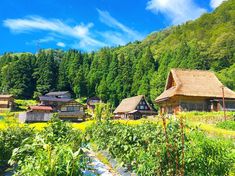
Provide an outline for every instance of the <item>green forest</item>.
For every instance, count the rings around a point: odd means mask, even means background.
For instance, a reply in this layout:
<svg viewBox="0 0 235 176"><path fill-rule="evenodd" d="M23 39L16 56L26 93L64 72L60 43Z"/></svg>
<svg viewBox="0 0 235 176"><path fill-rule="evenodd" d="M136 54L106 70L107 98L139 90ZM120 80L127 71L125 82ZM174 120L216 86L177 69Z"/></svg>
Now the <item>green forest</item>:
<svg viewBox="0 0 235 176"><path fill-rule="evenodd" d="M210 70L215 71L221 81L231 89L235 90L235 1L231 0L225 2L213 12L205 14L196 20L187 22L181 25L171 27L151 34L142 41L135 41L124 46L110 47L104 48L90 53L72 49L67 51L47 49L41 50L35 54L29 53L4 53L0 58L0 91L3 93L9 93L18 98L35 98L49 91L58 90L70 90L76 98L83 97L99 96L104 102L110 102L115 107L123 98L139 94L144 94L152 102L163 91L167 75L170 68L181 68Z"/></svg>

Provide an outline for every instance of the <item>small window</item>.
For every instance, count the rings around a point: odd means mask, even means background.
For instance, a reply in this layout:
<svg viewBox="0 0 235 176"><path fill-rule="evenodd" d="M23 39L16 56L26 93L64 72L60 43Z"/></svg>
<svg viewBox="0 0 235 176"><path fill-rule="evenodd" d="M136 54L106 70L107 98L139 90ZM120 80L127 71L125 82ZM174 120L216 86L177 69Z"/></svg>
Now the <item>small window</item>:
<svg viewBox="0 0 235 176"><path fill-rule="evenodd" d="M67 111L72 112L74 111L74 107L72 106L68 106L67 109Z"/></svg>
<svg viewBox="0 0 235 176"><path fill-rule="evenodd" d="M66 107L61 107L61 111L66 111Z"/></svg>
<svg viewBox="0 0 235 176"><path fill-rule="evenodd" d="M77 106L75 106L74 109L74 111L79 111L81 109Z"/></svg>

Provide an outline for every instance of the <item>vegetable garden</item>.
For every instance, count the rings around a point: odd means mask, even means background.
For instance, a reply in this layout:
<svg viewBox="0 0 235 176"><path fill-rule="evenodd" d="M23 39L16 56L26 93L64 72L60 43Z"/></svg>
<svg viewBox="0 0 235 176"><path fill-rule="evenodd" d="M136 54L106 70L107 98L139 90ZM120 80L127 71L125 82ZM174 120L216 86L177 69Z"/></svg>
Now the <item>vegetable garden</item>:
<svg viewBox="0 0 235 176"><path fill-rule="evenodd" d="M7 168L12 167L14 170L14 175L49 175L53 176L58 175L58 176L71 175L83 175L83 173L88 167L89 160L83 152L81 148L84 143L82 139L82 133L78 130L74 129L70 124L55 119L47 125L42 131L38 132L31 128L26 126L13 125L6 128L0 132L0 163L1 171Z"/></svg>
<svg viewBox="0 0 235 176"><path fill-rule="evenodd" d="M233 165L235 161L234 144L230 141L219 139L212 139L208 137L201 131L194 129L186 129L191 130L186 133L178 121L172 121L167 124L165 131L160 124L147 123L133 126L109 121L100 121L90 128L87 131L86 137L97 145L100 150L106 150L121 163L139 175L203 175L201 176L210 175L227 175L234 172L234 167Z"/></svg>
<svg viewBox="0 0 235 176"><path fill-rule="evenodd" d="M217 175L233 175L235 172L235 149L233 140L214 136L210 137L198 128L193 128L186 123L183 118L166 120L165 119L152 122L147 120L135 121L113 121L106 117L107 115L100 113L100 117L93 121L89 121L78 124L72 124L63 122L55 118L50 122L46 124L37 124L22 125L12 121L8 121L4 127L0 131L0 174L3 174L4 170L12 170L14 175L84 175L85 171L90 170L93 172L90 166L90 160L83 151L83 148L92 148L92 146L96 146L99 152L107 152L121 165L130 171L139 175L149 176L156 175L188 175L192 176ZM36 129L37 125L42 126Z"/></svg>

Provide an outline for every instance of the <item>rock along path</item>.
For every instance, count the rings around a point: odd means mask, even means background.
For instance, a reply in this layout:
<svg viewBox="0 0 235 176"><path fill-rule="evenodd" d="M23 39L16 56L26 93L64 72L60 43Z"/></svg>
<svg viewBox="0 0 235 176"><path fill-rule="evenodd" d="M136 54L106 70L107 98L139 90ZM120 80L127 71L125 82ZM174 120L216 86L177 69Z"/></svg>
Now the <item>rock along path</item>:
<svg viewBox="0 0 235 176"><path fill-rule="evenodd" d="M94 173L87 171L83 174L91 176L95 175L99 174L97 175L104 176L120 176L120 174L116 173L111 167L101 162L96 156L95 152L94 152L91 150L84 148L83 149L83 150L86 154L91 160L91 164L90 164L92 168L93 168L95 173Z"/></svg>

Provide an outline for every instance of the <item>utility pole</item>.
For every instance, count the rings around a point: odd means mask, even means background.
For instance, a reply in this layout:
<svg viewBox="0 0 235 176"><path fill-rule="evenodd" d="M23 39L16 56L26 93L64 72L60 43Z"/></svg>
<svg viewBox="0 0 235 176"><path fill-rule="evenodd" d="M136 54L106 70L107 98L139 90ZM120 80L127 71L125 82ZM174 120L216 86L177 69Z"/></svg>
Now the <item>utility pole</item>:
<svg viewBox="0 0 235 176"><path fill-rule="evenodd" d="M226 120L226 113L225 104L224 91L224 86L220 87L222 88L222 93L223 101L223 105L224 117L225 122Z"/></svg>

